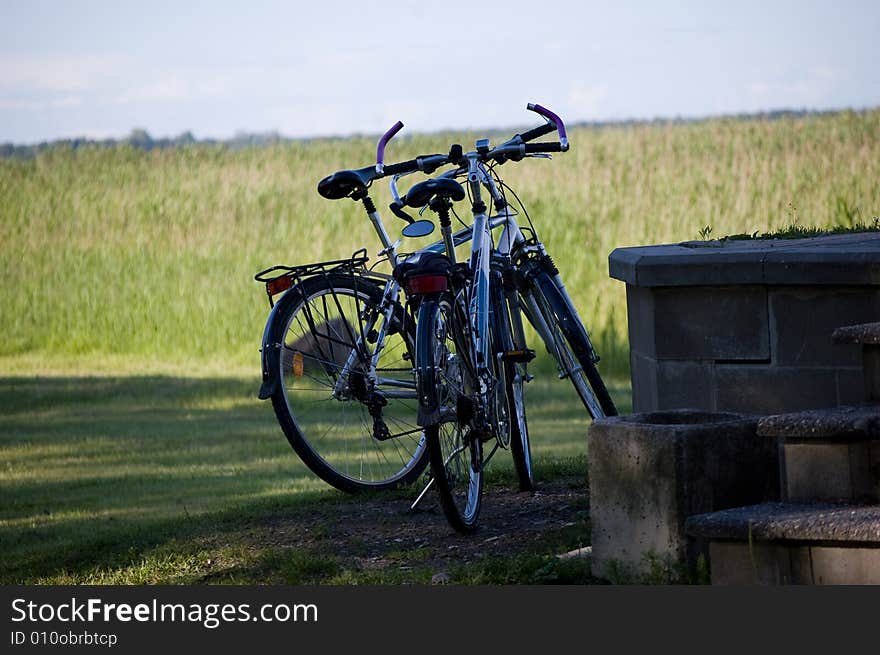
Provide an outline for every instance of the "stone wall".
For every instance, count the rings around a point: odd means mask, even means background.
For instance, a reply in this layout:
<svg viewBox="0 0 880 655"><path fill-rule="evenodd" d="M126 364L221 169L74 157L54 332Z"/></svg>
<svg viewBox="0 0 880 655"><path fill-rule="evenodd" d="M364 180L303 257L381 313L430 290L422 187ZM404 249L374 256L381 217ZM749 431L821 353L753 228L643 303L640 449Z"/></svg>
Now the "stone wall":
<svg viewBox="0 0 880 655"><path fill-rule="evenodd" d="M859 402L864 393L860 348L854 344L833 344L831 334L837 326L880 320L880 234L872 233L783 241L694 242L676 245L617 249L609 256L611 276L626 283L634 412L681 408L766 414Z"/></svg>

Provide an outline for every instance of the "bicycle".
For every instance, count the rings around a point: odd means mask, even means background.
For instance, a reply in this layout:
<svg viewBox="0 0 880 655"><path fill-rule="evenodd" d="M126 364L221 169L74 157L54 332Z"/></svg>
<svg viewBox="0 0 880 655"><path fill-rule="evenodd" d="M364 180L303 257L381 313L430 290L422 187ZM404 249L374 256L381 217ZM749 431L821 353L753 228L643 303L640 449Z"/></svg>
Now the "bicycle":
<svg viewBox="0 0 880 655"><path fill-rule="evenodd" d="M384 166L384 147L402 126L399 122L380 139L375 166L335 173L319 182L319 194L334 199L349 197L362 202L384 248L379 254L393 264L391 277L367 270L364 257L287 269L276 277L277 267L257 274L270 294L287 291L267 321L262 350L264 384L259 397L271 398L284 433L308 466L326 481L346 491L389 486L414 480L430 460L432 477L412 506L435 484L450 525L465 533L476 529L482 494L482 469L499 448L511 449L521 490L533 488L533 478L523 387L530 378L527 368L535 353L526 346L522 315L526 317L557 362L561 378L569 377L592 419L618 413L596 368L599 358L552 261L532 226L520 227L506 197L507 188L495 170L496 165L569 149L564 124L556 114L538 105L529 106L548 121L491 149L488 140L480 139L471 153L454 144L447 155L426 155L398 164ZM357 281L372 290L361 295L358 329L320 332L320 325L306 321L315 342L325 341L324 354L313 357L333 379L325 385L336 400L356 400L373 422L364 421L360 433L362 444L396 443L408 436L412 447L391 468L397 470L381 479L357 477L334 468L305 435L282 382L286 370L303 371L302 348L292 347L282 333L309 290L352 291ZM403 235L425 235L430 221L413 221L403 207L429 208L438 214L442 240L406 256L398 254L399 242L391 242L367 189L374 180L391 175L392 212L408 222ZM397 377L380 376L376 361L386 349L385 339L399 334L406 353L400 358L411 365L409 376L403 366L392 369ZM389 437L385 418L389 401L416 401L402 406L410 420L397 420L408 429ZM448 163L455 169L417 184L402 197L396 187L400 177L419 171L430 174ZM469 193L474 223L453 233L449 212ZM471 241L471 254L468 262L456 262L455 248ZM557 143L528 143L555 130L560 135ZM495 213L490 216L480 192L486 188ZM330 344L341 346L344 357L330 357ZM491 452L484 458L483 443L495 441ZM503 228L497 245L493 243L492 230ZM467 189L454 179L466 175ZM326 307L321 325L330 323ZM288 365L281 353L292 352Z"/></svg>

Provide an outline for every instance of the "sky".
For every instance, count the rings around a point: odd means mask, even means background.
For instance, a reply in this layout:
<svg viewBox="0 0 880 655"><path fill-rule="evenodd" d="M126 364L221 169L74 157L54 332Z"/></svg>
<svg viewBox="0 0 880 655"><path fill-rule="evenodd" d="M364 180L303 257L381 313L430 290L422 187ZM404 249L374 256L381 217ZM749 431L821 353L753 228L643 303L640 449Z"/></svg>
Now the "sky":
<svg viewBox="0 0 880 655"><path fill-rule="evenodd" d="M525 103L537 102L553 109L568 122L708 116L779 109L858 109L880 106L880 0L796 1L693 1L487 0L357 1L327 0L171 2L0 0L0 142L27 143L70 137L119 138L140 127L155 137L171 137L190 130L197 138L228 138L240 132L277 132L292 137L381 133L399 118L410 131L525 126L537 124Z"/></svg>

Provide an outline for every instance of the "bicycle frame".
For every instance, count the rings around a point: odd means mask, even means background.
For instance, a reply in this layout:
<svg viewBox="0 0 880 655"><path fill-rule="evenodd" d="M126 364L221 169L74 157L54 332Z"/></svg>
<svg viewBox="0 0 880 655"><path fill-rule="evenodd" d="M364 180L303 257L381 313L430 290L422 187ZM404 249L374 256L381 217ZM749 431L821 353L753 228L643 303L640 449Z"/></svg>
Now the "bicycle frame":
<svg viewBox="0 0 880 655"><path fill-rule="evenodd" d="M531 252L546 258L546 252L541 241L527 242L515 218L516 213L510 209L482 160L480 152L465 153L461 167L444 173L442 177L454 177L466 174L472 202L473 223L453 233L450 227L441 227L441 239L418 250L445 254L455 263L457 247L470 243L469 269L473 273L468 298L476 378L483 396L491 379L489 374L490 358L495 355L490 352L491 273L494 266L509 274L513 252ZM505 284L503 310L506 316L495 318L495 326L503 324L512 331L511 339L516 349L526 349L522 317L523 312L559 365L560 377L564 377L565 366L549 324L554 318L546 315L532 293L540 292L546 298L548 292L542 292L537 282L519 289ZM554 294L560 306L550 309L588 344L589 355L594 361L598 360L585 327L558 273L554 272L542 280L552 282ZM389 319L401 290L394 278L388 278L383 293L383 318L368 374L376 385L383 384L376 374L376 362L383 347ZM367 213L383 247L378 254L386 257L394 268L401 262L400 240L392 241L374 204ZM337 387L343 384L344 375L352 370L364 345L361 337L345 365ZM401 199L396 187L398 179L415 171L394 174L391 180L391 195L398 204ZM481 194L484 188L488 191L493 205L502 209L490 217ZM414 397L414 393L408 389L395 391L383 391L390 397ZM493 230L504 227L497 244L493 244ZM488 141L477 143L477 151L488 149ZM376 325L370 325L364 334L371 332Z"/></svg>
<svg viewBox="0 0 880 655"><path fill-rule="evenodd" d="M442 238L418 250L447 254L455 262L455 248L471 242L469 266L475 275L470 292L470 316L474 317L473 325L479 378L483 380L490 356L489 343L490 272L493 262L504 266L509 264L512 253L518 249L525 250L534 249L539 255L547 255L542 244L528 245L516 219L516 212L506 207L492 216L484 211L474 213L472 224ZM512 338L516 348L525 348L525 336L521 313L525 313L526 317L554 357L562 364L551 331L538 304L530 292L514 290L505 291L507 315L513 331ZM474 205L480 207L483 187L489 192L493 201L499 200L501 195L488 171L473 156L468 175ZM377 211L370 215L370 219L384 248L378 254L387 256L393 264L398 263L400 256L398 252L400 241L392 242ZM590 344L588 334L558 273L551 278L574 322ZM400 293L400 286L392 279L386 284L383 302L389 305ZM492 234L499 226L503 229L496 246L493 242ZM392 194L397 199L396 182L402 175L396 175L392 181ZM446 172L443 176L452 177L461 174L463 169ZM381 337L372 360L377 359L381 346Z"/></svg>

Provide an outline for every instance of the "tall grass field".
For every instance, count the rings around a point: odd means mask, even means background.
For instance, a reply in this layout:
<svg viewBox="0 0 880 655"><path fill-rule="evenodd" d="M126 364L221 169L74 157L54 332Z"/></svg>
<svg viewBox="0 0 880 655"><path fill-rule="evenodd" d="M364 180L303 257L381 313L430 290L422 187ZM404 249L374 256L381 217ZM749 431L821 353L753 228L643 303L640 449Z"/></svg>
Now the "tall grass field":
<svg viewBox="0 0 880 655"><path fill-rule="evenodd" d="M316 194L316 182L334 170L364 166L374 160L374 137L314 141L240 150L200 146L145 152L128 147L49 151L32 160L0 160L0 264L4 289L0 293L0 360L8 370L57 365L98 366L102 360L127 368L135 362L182 366L192 374L254 366L267 306L264 292L251 276L272 264L294 264L345 257L364 245L375 256L379 243L360 206L348 201L326 201ZM498 169L524 202L597 343L607 373L620 378L627 373L626 314L623 284L608 278L607 256L615 247L696 240L708 225L712 236L770 230L790 225L825 226L872 220L880 210L880 110L771 121L714 120L700 123L572 130L572 150L549 161L532 159ZM420 153L445 152L453 141L469 146L480 133L399 137L388 146L388 161L408 159ZM390 201L386 184L375 182L374 196L381 209ZM395 231L403 224L386 211L386 224Z"/></svg>
<svg viewBox="0 0 880 655"><path fill-rule="evenodd" d="M244 548L231 530L335 495L299 462L284 439L268 405L257 400L260 337L269 310L265 292L252 275L267 266L343 258L365 245L374 260L380 245L361 207L347 200L330 202L316 194L317 181L334 170L367 166L375 157L375 137L315 140L241 149L202 145L146 152L127 146L47 150L33 159L0 159L0 582L198 582L207 580L303 582L284 547ZM572 129L572 149L550 161L535 159L506 164L497 170L521 198L591 332L602 359L600 366L622 411L629 411L627 326L624 284L608 278L608 256L614 248L801 227L871 225L880 213L880 110L766 120L720 119L691 123ZM545 373L527 388L532 439L539 470L584 470L586 418L570 387ZM452 142L471 147L478 133L398 136L385 153L389 162L447 150ZM376 182L372 194L381 210L391 201L386 184ZM503 479L511 467L509 456L492 460ZM386 211L388 230L396 234L403 224ZM351 580L338 572L323 581ZM510 134L491 134L496 143ZM314 562L299 563L314 573Z"/></svg>

